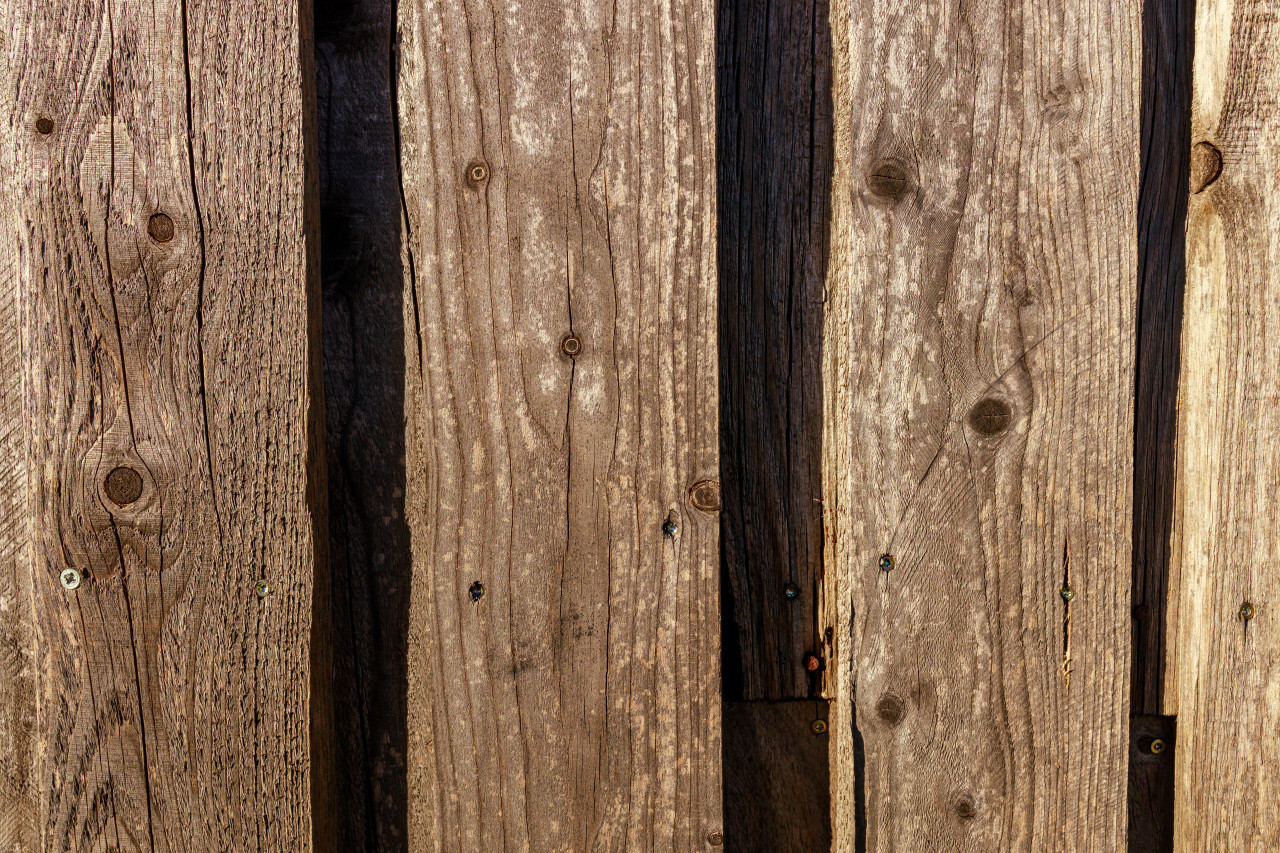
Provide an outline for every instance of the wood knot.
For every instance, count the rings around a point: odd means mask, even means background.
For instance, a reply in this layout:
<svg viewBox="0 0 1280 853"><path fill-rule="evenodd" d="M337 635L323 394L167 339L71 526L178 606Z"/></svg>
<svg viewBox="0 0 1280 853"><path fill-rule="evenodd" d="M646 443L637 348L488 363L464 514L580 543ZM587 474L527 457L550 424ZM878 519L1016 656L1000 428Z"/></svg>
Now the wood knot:
<svg viewBox="0 0 1280 853"><path fill-rule="evenodd" d="M1222 154L1217 147L1206 141L1200 141L1194 145L1191 153L1190 178L1191 194L1198 194L1212 184L1221 174L1223 163Z"/></svg>
<svg viewBox="0 0 1280 853"><path fill-rule="evenodd" d="M52 120L46 117L41 117L36 120L35 127L37 132L43 135L48 135L52 133L54 129L54 124Z"/></svg>
<svg viewBox="0 0 1280 853"><path fill-rule="evenodd" d="M902 699L893 693L886 693L877 701L876 712L880 719L890 726L898 726L906 716L906 706Z"/></svg>
<svg viewBox="0 0 1280 853"><path fill-rule="evenodd" d="M909 175L903 164L895 160L884 160L876 163L872 168L867 176L867 185L869 189L875 196L892 200L900 199L910 187Z"/></svg>
<svg viewBox="0 0 1280 853"><path fill-rule="evenodd" d="M148 233L156 242L165 243L173 239L175 232L173 220L166 213L158 212L151 216L148 223Z"/></svg>
<svg viewBox="0 0 1280 853"><path fill-rule="evenodd" d="M977 813L977 805L973 797L967 793L962 793L956 796L952 804L952 808L957 817L963 821L969 821L976 817Z"/></svg>
<svg viewBox="0 0 1280 853"><path fill-rule="evenodd" d="M1002 399L995 397L989 397L981 400L971 409L968 420L972 428L978 433L985 436L997 435L1007 429L1012 417L1012 411L1009 405Z"/></svg>
<svg viewBox="0 0 1280 853"><path fill-rule="evenodd" d="M108 498L118 506L123 507L134 503L141 497L143 489L143 478L135 469L125 466L118 466L109 472L104 482L104 490Z"/></svg>
<svg viewBox="0 0 1280 853"><path fill-rule="evenodd" d="M474 185L479 185L485 182L489 176L489 169L486 163L482 160L477 160L471 162L467 168L467 179Z"/></svg>
<svg viewBox="0 0 1280 853"><path fill-rule="evenodd" d="M720 487L717 481L710 479L699 481L692 486L689 493L691 503L696 509L706 512L715 512L721 509Z"/></svg>

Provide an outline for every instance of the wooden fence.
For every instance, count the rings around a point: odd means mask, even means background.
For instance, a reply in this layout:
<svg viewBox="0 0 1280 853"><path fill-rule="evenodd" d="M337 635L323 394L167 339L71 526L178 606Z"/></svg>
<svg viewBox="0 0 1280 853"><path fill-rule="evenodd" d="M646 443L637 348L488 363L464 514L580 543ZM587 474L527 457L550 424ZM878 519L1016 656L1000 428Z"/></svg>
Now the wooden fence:
<svg viewBox="0 0 1280 853"><path fill-rule="evenodd" d="M319 0L0 0L5 236L0 249L0 851L838 850L1268 851L1280 848L1280 774L1271 758L1280 719L1280 471L1278 219L1270 200L1280 189L1280 7L1260 0L1026 0L1001 6L946 0Z"/></svg>

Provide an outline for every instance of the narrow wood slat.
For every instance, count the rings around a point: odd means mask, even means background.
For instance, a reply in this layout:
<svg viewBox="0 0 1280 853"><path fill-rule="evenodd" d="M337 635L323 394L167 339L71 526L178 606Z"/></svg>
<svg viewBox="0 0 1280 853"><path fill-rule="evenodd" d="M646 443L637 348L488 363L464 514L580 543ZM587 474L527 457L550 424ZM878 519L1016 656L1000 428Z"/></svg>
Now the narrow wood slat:
<svg viewBox="0 0 1280 853"><path fill-rule="evenodd" d="M1273 758L1280 725L1280 540L1277 536L1280 487L1280 465L1275 437L1280 427L1280 351L1273 334L1280 317L1280 201L1280 156L1274 146L1280 131L1280 14L1273 3L1203 0L1196 5L1192 114L1190 197L1186 227L1187 275L1180 398L1178 498L1180 504L1176 678L1179 746L1176 759L1175 850L1267 851L1280 849L1280 768Z"/></svg>
<svg viewBox="0 0 1280 853"><path fill-rule="evenodd" d="M9 53L15 93L16 203L21 221L19 277L25 333L23 375L30 477L37 676L41 849L310 851L313 831L326 847L327 659L322 642L326 632L323 480L319 462L318 313L309 13L295 0L247 4L128 0L85 3L13 0ZM81 573L78 589L59 584L66 569Z"/></svg>
<svg viewBox="0 0 1280 853"><path fill-rule="evenodd" d="M719 710L718 485L713 7L707 0L582 0L564 5L518 0L406 0L399 5L398 124L405 213L407 508L414 558L408 670L409 845L411 850L712 850L721 839Z"/></svg>
<svg viewBox="0 0 1280 853"><path fill-rule="evenodd" d="M1140 4L1136 1L1018 2L998 10L961 2L833 2L836 161L826 331L824 472L827 543L826 623L835 627L829 684L834 738L834 850L1117 850L1124 846L1129 688L1133 366L1136 295Z"/></svg>
<svg viewBox="0 0 1280 853"><path fill-rule="evenodd" d="M831 170L831 47L827 0L722 0L718 5L718 125L720 257L721 472L724 480L723 563L726 577L724 679L726 696L750 699L804 698L819 693L821 680L803 666L806 653L820 647L823 627L817 621L822 568L821 509L822 334Z"/></svg>

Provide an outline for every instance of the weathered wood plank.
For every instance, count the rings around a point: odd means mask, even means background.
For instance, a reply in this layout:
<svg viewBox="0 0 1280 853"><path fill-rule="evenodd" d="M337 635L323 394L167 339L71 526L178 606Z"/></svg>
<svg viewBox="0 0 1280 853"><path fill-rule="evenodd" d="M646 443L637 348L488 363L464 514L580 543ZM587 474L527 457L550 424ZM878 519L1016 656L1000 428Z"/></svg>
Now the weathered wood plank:
<svg viewBox="0 0 1280 853"><path fill-rule="evenodd" d="M1280 427L1280 350L1273 338L1280 315L1280 247L1274 238L1280 226L1280 157L1273 145L1280 131L1280 17L1273 3L1202 0L1196 4L1190 195L1186 232L1187 272L1180 395L1179 456L1180 545L1177 664L1178 751L1176 761L1175 850L1280 850L1280 768L1273 758L1280 715L1280 543L1275 533L1280 511L1280 464L1274 436Z"/></svg>
<svg viewBox="0 0 1280 853"><path fill-rule="evenodd" d="M96 3L13 0L10 53L17 99L13 114L21 228L20 285L25 318L24 383L34 549L41 847L62 850L307 850L328 836L324 739L329 661L318 638L326 635L323 474L319 452L318 313L310 13L294 0L249 5L118 0Z"/></svg>
<svg viewBox="0 0 1280 853"><path fill-rule="evenodd" d="M1129 684L1133 367L1139 143L1139 16L1137 0L1013 3L999 12L952 1L833 3L836 159L825 346L825 488L828 624L833 625L834 850L1117 850L1124 846Z"/></svg>
<svg viewBox="0 0 1280 853"><path fill-rule="evenodd" d="M406 721L407 638L412 560L405 511L403 276L400 257L401 212L390 76L393 10L391 0L325 0L316 4L316 45L321 214L326 447L334 634L334 720L338 772L334 781L342 819L336 849L358 853L407 849Z"/></svg>
<svg viewBox="0 0 1280 853"><path fill-rule="evenodd" d="M582 0L572 3L407 0L399 5L398 111L406 219L406 375L408 514L414 553L409 666L410 850L691 850L721 841L718 561L718 473L713 6L705 0Z"/></svg>
<svg viewBox="0 0 1280 853"><path fill-rule="evenodd" d="M718 102L721 420L721 468L725 496L722 520L723 567L726 574L724 680L726 696L754 699L802 698L817 694L821 681L804 668L805 653L821 647L822 629L817 620L822 564L821 498L822 336L831 164L831 43L826 0L720 0L718 24Z"/></svg>
<svg viewBox="0 0 1280 853"><path fill-rule="evenodd" d="M830 849L830 802L828 750L829 737L825 728L815 729L816 721L826 724L827 702L818 700L778 702L725 702L723 724L726 849L739 853L816 853Z"/></svg>
<svg viewBox="0 0 1280 853"><path fill-rule="evenodd" d="M1173 848L1174 768L1176 729L1174 717L1136 716L1130 722L1128 838L1127 853L1169 853Z"/></svg>
<svg viewBox="0 0 1280 853"><path fill-rule="evenodd" d="M1176 410L1185 270L1184 231L1187 205L1193 4L1190 0L1146 0L1143 26L1142 165L1138 207L1138 264L1139 298L1134 420L1133 617L1132 713L1150 715L1175 713L1173 697L1165 691L1165 667L1173 634L1166 617L1174 494L1177 414Z"/></svg>

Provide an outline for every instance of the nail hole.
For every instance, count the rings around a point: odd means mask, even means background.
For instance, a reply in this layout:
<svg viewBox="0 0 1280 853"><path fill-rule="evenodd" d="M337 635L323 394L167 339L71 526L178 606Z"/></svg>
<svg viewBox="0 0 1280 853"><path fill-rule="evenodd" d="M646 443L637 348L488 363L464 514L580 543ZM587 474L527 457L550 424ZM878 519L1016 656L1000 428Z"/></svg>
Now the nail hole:
<svg viewBox="0 0 1280 853"><path fill-rule="evenodd" d="M990 397L981 400L974 405L969 415L969 422L972 428L981 435L992 436L1004 431L1008 426L1011 420L1011 408L1004 400L994 397Z"/></svg>
<svg viewBox="0 0 1280 853"><path fill-rule="evenodd" d="M468 590L470 597L473 602L477 602L484 596L485 590L484 584L477 580L472 583Z"/></svg>
<svg viewBox="0 0 1280 853"><path fill-rule="evenodd" d="M468 167L467 172L467 176L469 181L474 184L480 184L487 180L489 176L489 168L485 162L477 160L472 162Z"/></svg>
<svg viewBox="0 0 1280 853"><path fill-rule="evenodd" d="M173 239L174 235L174 224L171 218L165 213L156 213L151 216L148 223L148 233L156 242L165 243Z"/></svg>
<svg viewBox="0 0 1280 853"><path fill-rule="evenodd" d="M902 699L891 693L887 693L880 698L876 707L877 715L890 726L895 726L902 722L906 714L906 708Z"/></svg>
<svg viewBox="0 0 1280 853"><path fill-rule="evenodd" d="M52 120L46 117L42 117L37 119L35 127L38 132L43 135L48 135L52 133L54 129L54 124Z"/></svg>
<svg viewBox="0 0 1280 853"><path fill-rule="evenodd" d="M111 501L117 505L123 507L136 502L142 494L143 482L141 475L131 467L119 466L109 472L104 483L104 490Z"/></svg>
<svg viewBox="0 0 1280 853"><path fill-rule="evenodd" d="M1206 141L1201 141L1194 145L1191 153L1190 184L1193 194L1200 193L1217 180L1221 173L1223 164L1222 154L1216 146Z"/></svg>

